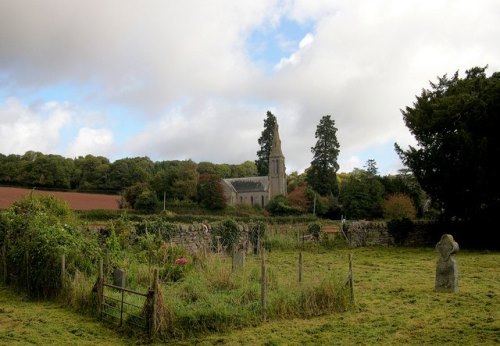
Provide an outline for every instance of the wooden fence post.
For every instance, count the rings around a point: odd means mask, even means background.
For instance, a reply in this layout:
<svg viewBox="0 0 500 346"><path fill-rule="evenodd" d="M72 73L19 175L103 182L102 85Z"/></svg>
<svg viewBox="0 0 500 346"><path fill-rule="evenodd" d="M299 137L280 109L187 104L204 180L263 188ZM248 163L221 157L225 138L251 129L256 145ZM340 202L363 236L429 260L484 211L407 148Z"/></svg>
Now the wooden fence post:
<svg viewBox="0 0 500 346"><path fill-rule="evenodd" d="M267 296L267 281L266 276L265 255L265 251L262 247L261 252L261 298L262 318L264 322L266 319L267 299L266 294Z"/></svg>
<svg viewBox="0 0 500 346"><path fill-rule="evenodd" d="M61 259L61 287L64 288L65 284L65 254L62 254Z"/></svg>
<svg viewBox="0 0 500 346"><path fill-rule="evenodd" d="M125 292L122 288L121 293L121 297L120 314L120 319L119 326L122 326L123 320L124 301L124 292Z"/></svg>
<svg viewBox="0 0 500 346"><path fill-rule="evenodd" d="M102 318L103 307L104 297L104 276L103 265L103 261L102 257L99 261L99 271L97 285L97 291L98 299L97 297L98 303L98 313L100 318Z"/></svg>
<svg viewBox="0 0 500 346"><path fill-rule="evenodd" d="M30 290L29 273L29 255L28 251L25 252L25 256L26 274L26 288L29 293Z"/></svg>
<svg viewBox="0 0 500 346"><path fill-rule="evenodd" d="M352 253L350 253L349 256L349 280L350 296L351 304L354 304L354 290L353 279L352 260Z"/></svg>
<svg viewBox="0 0 500 346"><path fill-rule="evenodd" d="M7 280L8 275L7 268L7 248L5 242L2 247L2 263L3 275L3 279L5 286L8 282L8 278Z"/></svg>
<svg viewBox="0 0 500 346"><path fill-rule="evenodd" d="M298 271L298 279L299 283L301 283L303 278L303 255L301 250L299 253Z"/></svg>
<svg viewBox="0 0 500 346"><path fill-rule="evenodd" d="M158 298L159 294L158 290L159 286L159 273L157 268L154 269L153 287L152 308L151 324L150 335L151 338L154 338L158 328L157 312L158 306Z"/></svg>

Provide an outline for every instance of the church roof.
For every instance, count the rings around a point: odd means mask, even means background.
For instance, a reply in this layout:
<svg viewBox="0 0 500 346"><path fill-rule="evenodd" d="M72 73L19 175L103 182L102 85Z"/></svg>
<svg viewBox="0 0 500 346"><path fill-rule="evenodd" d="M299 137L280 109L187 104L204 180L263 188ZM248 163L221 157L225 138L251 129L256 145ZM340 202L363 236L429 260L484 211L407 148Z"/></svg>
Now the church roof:
<svg viewBox="0 0 500 346"><path fill-rule="evenodd" d="M260 176L258 177L250 177L236 178L224 179L224 183L225 182L234 189L237 193L244 192L264 192L268 191L269 184L269 180L268 176Z"/></svg>

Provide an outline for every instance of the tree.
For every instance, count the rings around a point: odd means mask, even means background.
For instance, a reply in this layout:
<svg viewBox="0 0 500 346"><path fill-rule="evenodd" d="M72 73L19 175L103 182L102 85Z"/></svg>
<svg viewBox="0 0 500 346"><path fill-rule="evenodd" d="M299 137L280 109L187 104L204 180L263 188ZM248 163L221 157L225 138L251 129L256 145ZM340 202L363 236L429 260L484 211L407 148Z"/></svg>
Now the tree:
<svg viewBox="0 0 500 346"><path fill-rule="evenodd" d="M153 173L154 163L147 157L137 157L133 158L128 158L117 160L111 164L109 172L109 184L111 189L118 190L124 189L137 183L150 181Z"/></svg>
<svg viewBox="0 0 500 346"><path fill-rule="evenodd" d="M208 174L204 173L199 176L198 189L198 202L205 207L209 209L224 209L226 206L226 201L220 177L218 175Z"/></svg>
<svg viewBox="0 0 500 346"><path fill-rule="evenodd" d="M231 171L231 175L229 175L233 178L254 176L258 175L257 167L256 166L255 162L253 162L248 160L240 164L234 165L230 165Z"/></svg>
<svg viewBox="0 0 500 346"><path fill-rule="evenodd" d="M466 71L466 78L460 78L457 71L450 79L445 75L435 84L431 82L431 89L423 90L412 107L406 107L402 114L406 125L417 141L418 145L404 150L396 143L395 148L403 162L411 170L422 187L434 201L439 203L443 211L444 220L476 221L494 218L500 211L500 181L498 171L495 167L500 156L500 137L498 133L500 126L500 72L494 72L490 78L486 77L484 68L475 67Z"/></svg>
<svg viewBox="0 0 500 346"><path fill-rule="evenodd" d="M410 197L415 208L416 209L417 217L424 217L424 208L427 198L425 193L420 186L414 175L407 169L400 169L396 175L388 175L381 178L381 182L384 186L385 192L385 198L386 198L394 194L403 194Z"/></svg>
<svg viewBox="0 0 500 346"><path fill-rule="evenodd" d="M370 174L374 176L378 175L378 169L376 163L377 162L373 159L370 159L366 161L365 167L366 171Z"/></svg>
<svg viewBox="0 0 500 346"><path fill-rule="evenodd" d="M75 177L73 178L75 187L81 190L88 190L107 189L109 185L107 181L110 167L110 163L107 158L100 156L87 155L84 157L81 156L74 160L76 169L75 170Z"/></svg>
<svg viewBox="0 0 500 346"><path fill-rule="evenodd" d="M269 156L271 151L273 140L274 133L274 129L277 123L276 117L269 111L267 111L267 116L264 122L264 128L258 141L260 148L257 152L257 159L255 162L259 176L263 176L268 175L269 165L268 167Z"/></svg>
<svg viewBox="0 0 500 346"><path fill-rule="evenodd" d="M353 219L372 219L382 217L382 205L384 193L384 187L377 176L365 170L356 169L351 173L343 178L341 183L339 200L343 211L348 218Z"/></svg>
<svg viewBox="0 0 500 346"><path fill-rule="evenodd" d="M310 167L307 171L307 182L313 189L323 196L331 195L338 196L338 186L336 176L339 166L337 162L337 158L339 153L339 144L336 135L337 129L333 120L330 115L325 115L320 121L315 134L317 141L315 146L311 148L313 155L313 159Z"/></svg>
<svg viewBox="0 0 500 346"><path fill-rule="evenodd" d="M157 164L157 171L151 182L153 190L156 191L158 197L161 197L165 193L168 200L195 200L197 193L198 174L196 163L190 160L186 160L184 161L165 161Z"/></svg>
<svg viewBox="0 0 500 346"><path fill-rule="evenodd" d="M415 219L416 215L416 210L410 197L404 194L400 193L396 193L388 196L388 198L384 200L383 205L382 204L383 210L384 218L389 220L398 219L405 219L403 218L411 219Z"/></svg>

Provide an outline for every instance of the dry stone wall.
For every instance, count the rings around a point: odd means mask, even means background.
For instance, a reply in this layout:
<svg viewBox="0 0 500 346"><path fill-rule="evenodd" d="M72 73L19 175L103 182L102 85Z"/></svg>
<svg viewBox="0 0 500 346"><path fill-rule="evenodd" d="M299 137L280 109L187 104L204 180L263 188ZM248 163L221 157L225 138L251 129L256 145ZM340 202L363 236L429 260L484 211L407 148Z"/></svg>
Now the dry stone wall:
<svg viewBox="0 0 500 346"><path fill-rule="evenodd" d="M221 248L217 241L216 237L213 236L211 226L208 224L203 224L196 223L192 224L178 224L177 229L171 240L171 242L183 247L191 253L200 253L212 251L225 251L228 249ZM240 236L235 248L249 250L252 246L249 240L249 231L247 225L238 225Z"/></svg>
<svg viewBox="0 0 500 346"><path fill-rule="evenodd" d="M394 244L394 240L389 233L386 222L377 222L361 220L359 221L351 221L346 223L345 226L347 230L347 236L350 241L350 245L354 247L371 246L386 246Z"/></svg>

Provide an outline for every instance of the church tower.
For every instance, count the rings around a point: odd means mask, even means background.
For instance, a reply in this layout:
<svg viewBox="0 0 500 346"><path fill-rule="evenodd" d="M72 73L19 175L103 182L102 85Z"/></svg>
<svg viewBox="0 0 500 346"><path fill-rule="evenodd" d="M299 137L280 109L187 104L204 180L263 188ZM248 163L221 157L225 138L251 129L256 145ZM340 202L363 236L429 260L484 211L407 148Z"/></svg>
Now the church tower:
<svg viewBox="0 0 500 346"><path fill-rule="evenodd" d="M284 156L282 152L281 145L278 128L278 124L275 125L273 136L273 141L271 151L269 157L269 170L268 174L269 180L269 199L271 199L278 195L287 195L287 186L285 170L285 161Z"/></svg>

